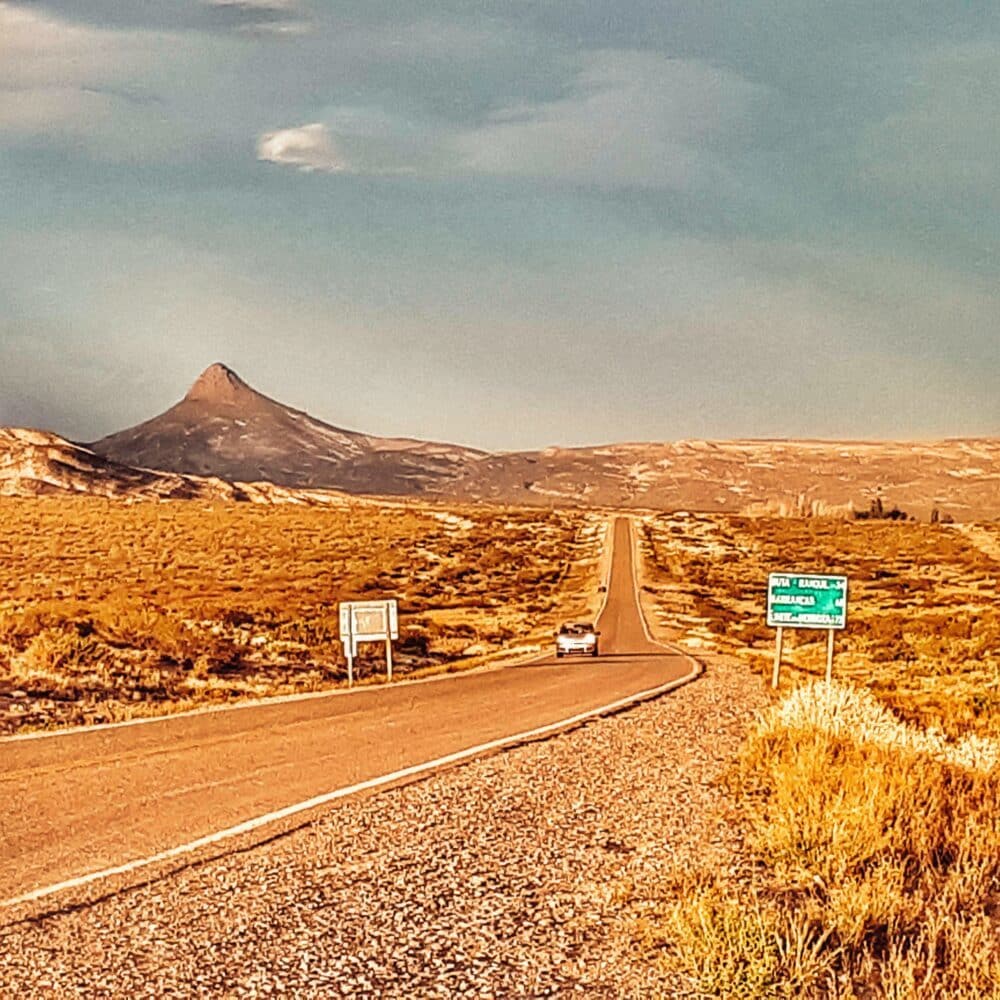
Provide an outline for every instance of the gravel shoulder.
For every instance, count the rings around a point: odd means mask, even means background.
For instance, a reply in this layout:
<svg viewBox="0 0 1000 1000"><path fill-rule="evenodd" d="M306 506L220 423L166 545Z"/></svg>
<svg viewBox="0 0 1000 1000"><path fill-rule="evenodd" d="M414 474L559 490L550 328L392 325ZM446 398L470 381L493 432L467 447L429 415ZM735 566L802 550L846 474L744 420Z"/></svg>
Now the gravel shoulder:
<svg viewBox="0 0 1000 1000"><path fill-rule="evenodd" d="M707 865L726 870L742 865L739 826L729 821L718 779L731 763L755 712L768 701L761 681L731 661L713 657L701 679L659 699L547 741L529 744L373 797L345 801L300 829L248 851L219 857L72 910L0 929L0 994L21 997L338 996L404 998L567 996L647 998L686 995L661 959L636 945L635 923L677 872Z"/></svg>

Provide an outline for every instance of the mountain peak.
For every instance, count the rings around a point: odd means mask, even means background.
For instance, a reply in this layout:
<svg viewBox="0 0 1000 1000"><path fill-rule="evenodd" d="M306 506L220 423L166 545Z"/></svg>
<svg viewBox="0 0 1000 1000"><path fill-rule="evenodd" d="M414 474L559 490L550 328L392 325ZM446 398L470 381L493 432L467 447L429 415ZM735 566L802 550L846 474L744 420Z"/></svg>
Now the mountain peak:
<svg viewBox="0 0 1000 1000"><path fill-rule="evenodd" d="M149 420L92 443L95 453L127 466L175 472L184 475L211 476L239 484L266 481L290 487L343 489L350 492L414 494L431 490L458 477L469 462L480 457L480 452L449 445L377 437L333 426L278 401L249 386L227 365L215 362L201 374L181 401Z"/></svg>
<svg viewBox="0 0 1000 1000"><path fill-rule="evenodd" d="M197 379L185 397L185 401L195 401L228 404L234 404L253 397L257 394L234 371L224 364L218 362L209 366Z"/></svg>

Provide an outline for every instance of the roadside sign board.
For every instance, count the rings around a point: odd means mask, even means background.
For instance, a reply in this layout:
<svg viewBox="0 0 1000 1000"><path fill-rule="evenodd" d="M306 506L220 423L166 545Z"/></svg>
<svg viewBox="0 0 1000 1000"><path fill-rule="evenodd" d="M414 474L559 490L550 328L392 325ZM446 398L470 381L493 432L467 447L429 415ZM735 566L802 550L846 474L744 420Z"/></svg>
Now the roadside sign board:
<svg viewBox="0 0 1000 1000"><path fill-rule="evenodd" d="M340 604L340 636L342 641L352 638L354 642L398 640L398 605L396 600L387 600L356 602L344 602Z"/></svg>
<svg viewBox="0 0 1000 1000"><path fill-rule="evenodd" d="M355 658L358 654L358 645L362 642L385 642L387 677L392 680L392 654L391 641L399 639L398 622L398 605L395 599L373 601L341 602L339 609L339 631L348 664L348 684L353 684Z"/></svg>
<svg viewBox="0 0 1000 1000"><path fill-rule="evenodd" d="M768 579L767 623L769 627L837 630L846 628L847 617L848 578L844 576L784 573L771 573Z"/></svg>

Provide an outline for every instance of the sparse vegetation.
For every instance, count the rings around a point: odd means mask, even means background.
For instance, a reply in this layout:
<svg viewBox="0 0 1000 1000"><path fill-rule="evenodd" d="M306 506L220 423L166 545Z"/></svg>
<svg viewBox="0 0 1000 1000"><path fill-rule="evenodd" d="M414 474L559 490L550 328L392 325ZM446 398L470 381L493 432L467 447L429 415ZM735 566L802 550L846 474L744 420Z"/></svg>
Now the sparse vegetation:
<svg viewBox="0 0 1000 1000"><path fill-rule="evenodd" d="M315 690L342 682L346 668L338 638L338 602L345 599L396 597L400 600L401 632L394 663L399 673L457 669L484 662L504 647L531 647L581 595L594 594L603 519L587 513L476 507L462 510L412 504L384 505L364 502L336 508L266 507L186 502L126 504L86 498L1 501L0 544L6 573L0 583L0 732L56 724L107 721L247 697ZM374 645L365 649L358 665L362 681L377 679L385 667Z"/></svg>
<svg viewBox="0 0 1000 1000"><path fill-rule="evenodd" d="M995 806L1000 786L996 742L951 747L919 730L895 724L896 738L887 744L884 711L853 688L818 683L801 698L792 697L759 724L730 783L743 809L752 854L764 867L739 894L721 878L706 876L688 884L664 912L659 935L677 960L710 996L779 996L938 998L1000 997L1000 823Z"/></svg>
<svg viewBox="0 0 1000 1000"><path fill-rule="evenodd" d="M759 673L769 676L775 633L764 624L767 573L784 570L844 573L850 578L849 627L837 636L836 676L868 687L901 718L957 737L969 732L1000 736L1000 608L996 603L997 578L1000 573L1000 525L984 525L971 529L909 522L767 519L735 517L665 515L647 520L642 528L649 592L661 621L677 640L692 648L740 655ZM783 684L787 689L824 674L826 633L801 631L787 637Z"/></svg>
<svg viewBox="0 0 1000 1000"><path fill-rule="evenodd" d="M897 506L887 509L881 496L877 495L871 500L868 510L861 509L854 511L854 518L860 520L875 520L904 521L909 519L909 515ZM931 515L931 522L937 524L940 520L940 511L935 506Z"/></svg>
<svg viewBox="0 0 1000 1000"><path fill-rule="evenodd" d="M994 608L999 534L994 525L967 530L910 523L760 520L726 517L663 516L647 521L644 536L649 591L677 639L704 650L735 654L760 673L768 670L774 634L763 626L766 575L771 570L792 569L848 573L853 586L849 629L841 635L835 683L815 682L822 669L822 636L801 633L790 654L779 703L759 722L727 784L746 842L746 872L741 883L712 872L689 873L673 887L664 887L659 919L645 927L645 944L665 949L665 961L684 972L709 997L1000 998L1000 813L1000 616Z"/></svg>

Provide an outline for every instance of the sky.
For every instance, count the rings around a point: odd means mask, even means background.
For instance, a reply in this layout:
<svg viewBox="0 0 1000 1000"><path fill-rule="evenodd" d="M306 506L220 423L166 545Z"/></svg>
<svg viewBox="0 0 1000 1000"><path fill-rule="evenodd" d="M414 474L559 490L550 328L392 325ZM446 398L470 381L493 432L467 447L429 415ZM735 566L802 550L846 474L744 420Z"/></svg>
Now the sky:
<svg viewBox="0 0 1000 1000"><path fill-rule="evenodd" d="M1000 434L1000 5L992 2L826 0L353 0L0 0L0 424L42 427L85 442L155 415L179 399L204 367L221 360L261 391L341 427L504 449L626 441L748 437L925 438Z"/></svg>

